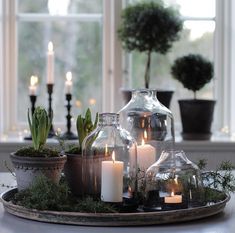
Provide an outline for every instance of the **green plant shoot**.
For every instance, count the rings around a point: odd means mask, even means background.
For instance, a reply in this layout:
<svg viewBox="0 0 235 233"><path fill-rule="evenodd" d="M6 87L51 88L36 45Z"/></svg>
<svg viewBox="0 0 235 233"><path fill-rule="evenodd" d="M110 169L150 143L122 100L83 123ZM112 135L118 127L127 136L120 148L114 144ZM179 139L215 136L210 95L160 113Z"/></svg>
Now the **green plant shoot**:
<svg viewBox="0 0 235 233"><path fill-rule="evenodd" d="M96 115L94 123L92 122L92 118L90 109L88 108L85 114L85 117L81 116L83 115L78 115L76 124L78 136L79 146L81 150L82 146L82 143L85 137L92 131L96 128L98 121L98 113L96 113Z"/></svg>
<svg viewBox="0 0 235 233"><path fill-rule="evenodd" d="M33 146L35 150L39 150L45 145L52 122L52 117L50 118L47 113L45 109L41 107L37 107L34 112L31 118L30 117L29 108L28 111L28 122L32 137L33 145Z"/></svg>

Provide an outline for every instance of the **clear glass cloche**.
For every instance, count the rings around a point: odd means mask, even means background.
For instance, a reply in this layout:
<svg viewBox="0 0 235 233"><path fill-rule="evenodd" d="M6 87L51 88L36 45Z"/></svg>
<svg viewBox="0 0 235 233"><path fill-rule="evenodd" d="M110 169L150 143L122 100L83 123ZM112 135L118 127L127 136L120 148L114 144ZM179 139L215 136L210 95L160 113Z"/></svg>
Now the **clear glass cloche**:
<svg viewBox="0 0 235 233"><path fill-rule="evenodd" d="M188 159L183 151L177 151L172 150L168 151L163 151L158 161L154 164L146 171L144 193L144 209L149 210L166 210L186 208L204 205L204 199L205 201L203 184L200 171L196 164L195 164Z"/></svg>
<svg viewBox="0 0 235 233"><path fill-rule="evenodd" d="M84 139L83 146L83 177L84 195L89 195L102 198L100 199L105 202L122 202L123 197L128 198L132 198L136 190L137 174L136 149L136 143L135 141L126 130L122 129L119 124L119 115L114 113L103 113L99 115L99 120L97 128L93 131Z"/></svg>
<svg viewBox="0 0 235 233"><path fill-rule="evenodd" d="M162 151L168 149L172 149L174 145L174 125L173 116L170 110L160 103L157 98L156 94L156 90L148 89L142 89L138 90L132 90L132 97L130 102L119 111L120 116L120 120L121 126L130 132L137 142L137 162L140 169L146 171L148 167L152 165L159 158Z"/></svg>

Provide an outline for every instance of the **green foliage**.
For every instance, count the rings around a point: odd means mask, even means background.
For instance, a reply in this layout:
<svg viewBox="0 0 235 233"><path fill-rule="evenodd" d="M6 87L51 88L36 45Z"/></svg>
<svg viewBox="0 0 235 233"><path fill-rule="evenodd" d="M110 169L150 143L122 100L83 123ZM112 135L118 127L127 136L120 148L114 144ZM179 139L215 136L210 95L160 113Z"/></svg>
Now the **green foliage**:
<svg viewBox="0 0 235 233"><path fill-rule="evenodd" d="M164 55L172 46L172 42L176 41L179 37L178 33L182 30L182 23L180 19L179 15L177 11L171 7L165 8L160 0L159 2L139 3L129 6L123 10L122 17L122 24L118 32L120 38L123 42L124 48L130 51L136 50L140 52L144 52L153 51L158 52Z"/></svg>
<svg viewBox="0 0 235 233"><path fill-rule="evenodd" d="M55 149L47 147L44 147L39 150L36 150L32 147L22 147L24 148L20 148L15 154L18 156L31 157L58 157L59 155L59 151Z"/></svg>
<svg viewBox="0 0 235 233"><path fill-rule="evenodd" d="M34 149L38 151L45 145L48 135L52 122L52 118L49 117L45 109L41 107L37 107L34 112L31 120L29 110L28 108L28 122L30 129L32 137L33 145Z"/></svg>
<svg viewBox="0 0 235 233"><path fill-rule="evenodd" d="M81 116L83 115L78 115L76 124L78 136L80 150L81 152L82 144L82 143L85 137L92 131L96 128L98 121L98 113L96 113L96 115L94 123L92 122L92 118L90 109L88 108L85 114L85 117Z"/></svg>
<svg viewBox="0 0 235 233"><path fill-rule="evenodd" d="M39 176L30 188L16 193L12 201L14 204L21 205L27 208L41 210L64 211L82 212L97 213L105 213L116 212L116 210L110 205L100 201L101 200L93 200L92 198L88 197L84 199L79 199L73 196L70 191L66 183L63 181L58 185L52 182L44 176Z"/></svg>
<svg viewBox="0 0 235 233"><path fill-rule="evenodd" d="M182 29L182 22L179 16L178 11L171 7L164 7L163 3L160 0L159 2L139 3L129 6L123 10L122 17L122 23L118 31L119 37L123 43L123 46L126 50L131 51L135 50L141 52L146 52L148 56L146 65L145 78L145 87L148 88L149 87L150 75L151 53L156 52L164 54L171 48L173 42L179 39L179 33Z"/></svg>
<svg viewBox="0 0 235 233"><path fill-rule="evenodd" d="M225 192L221 192L221 191L210 188L205 188L205 199L206 203L212 203L210 202L214 203L224 200L226 198L226 194Z"/></svg>
<svg viewBox="0 0 235 233"><path fill-rule="evenodd" d="M174 78L183 84L184 87L194 92L194 95L196 95L196 91L200 90L202 88L209 82L210 82L213 77L214 73L213 64L208 60L202 56L198 54L189 54L189 55L181 57L176 59L172 67L171 68L171 73Z"/></svg>
<svg viewBox="0 0 235 233"><path fill-rule="evenodd" d="M29 208L41 210L62 210L67 207L68 201L67 201L69 194L69 190L66 184L62 184L58 185L50 181L44 176L39 176L30 188L27 189L19 192L15 194L14 201L16 204L21 205L27 208Z"/></svg>
<svg viewBox="0 0 235 233"><path fill-rule="evenodd" d="M235 167L231 162L227 161L220 162L222 163L218 165L215 171L206 171L202 173L202 178L206 186L207 187L215 189L224 191L225 192L235 192L235 178L232 172L235 168ZM203 169L205 169L206 165L206 161L204 160L200 160L198 166L202 168Z"/></svg>

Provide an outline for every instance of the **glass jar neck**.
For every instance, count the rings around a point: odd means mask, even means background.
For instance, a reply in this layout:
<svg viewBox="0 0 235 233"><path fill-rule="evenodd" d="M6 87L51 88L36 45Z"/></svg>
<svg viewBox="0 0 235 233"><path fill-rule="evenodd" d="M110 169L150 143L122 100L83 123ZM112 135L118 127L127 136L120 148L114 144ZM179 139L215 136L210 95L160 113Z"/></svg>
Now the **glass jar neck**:
<svg viewBox="0 0 235 233"><path fill-rule="evenodd" d="M156 93L157 95L157 90L151 89L136 89L138 90L133 90L132 93L132 98L152 98L157 99Z"/></svg>
<svg viewBox="0 0 235 233"><path fill-rule="evenodd" d="M99 114L99 121L98 125L100 126L115 125L119 125L119 114L113 113L101 113L103 114Z"/></svg>

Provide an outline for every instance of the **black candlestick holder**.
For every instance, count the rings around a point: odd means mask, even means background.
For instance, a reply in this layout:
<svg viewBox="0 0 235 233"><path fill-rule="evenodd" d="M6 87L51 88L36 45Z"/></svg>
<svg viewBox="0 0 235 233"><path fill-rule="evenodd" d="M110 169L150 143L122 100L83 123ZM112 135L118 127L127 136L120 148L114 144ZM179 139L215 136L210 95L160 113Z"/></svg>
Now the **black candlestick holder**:
<svg viewBox="0 0 235 233"><path fill-rule="evenodd" d="M47 84L47 91L49 96L48 100L49 104L48 109L48 115L51 119L53 117L52 102L52 101L53 86L55 85L52 84ZM50 130L48 136L48 138L51 138L55 136L55 132L53 126L53 124L51 124Z"/></svg>
<svg viewBox="0 0 235 233"><path fill-rule="evenodd" d="M32 116L35 110L35 105L37 97L36 95L29 95L31 104L31 112ZM32 140L32 136L30 135L25 137L24 136L24 140Z"/></svg>
<svg viewBox="0 0 235 233"><path fill-rule="evenodd" d="M66 94L66 99L67 103L66 107L67 109L67 113L66 117L67 121L67 130L61 137L62 139L69 140L74 140L78 138L71 130L71 117L72 119L71 112L71 108L72 106L70 102L72 99L72 95L70 94Z"/></svg>

